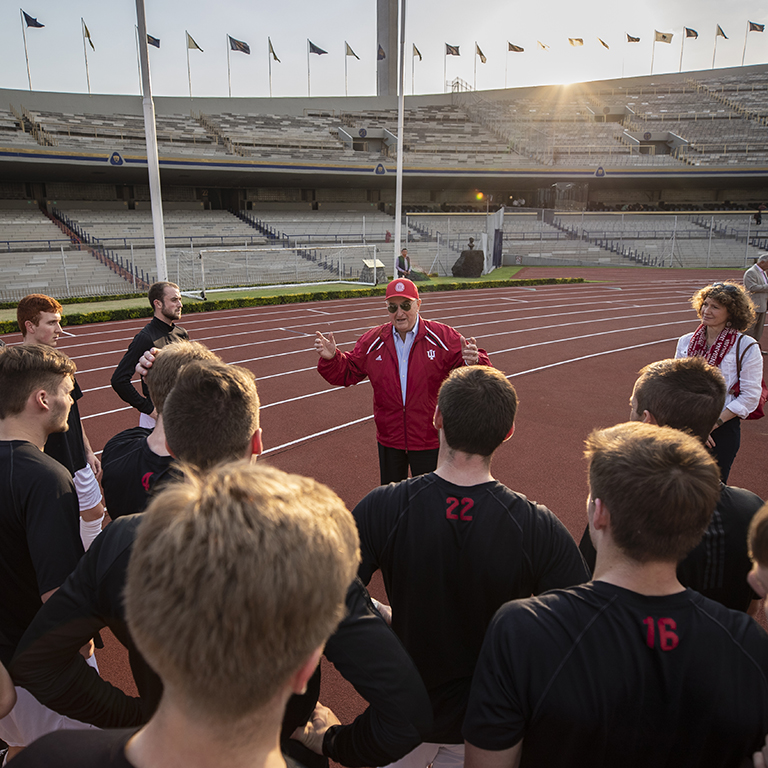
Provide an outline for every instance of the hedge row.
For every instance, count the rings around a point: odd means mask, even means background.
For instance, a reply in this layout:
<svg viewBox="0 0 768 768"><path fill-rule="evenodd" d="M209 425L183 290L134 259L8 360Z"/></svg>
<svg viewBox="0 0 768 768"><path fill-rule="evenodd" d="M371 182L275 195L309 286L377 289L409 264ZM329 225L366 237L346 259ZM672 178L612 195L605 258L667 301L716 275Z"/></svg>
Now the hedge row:
<svg viewBox="0 0 768 768"><path fill-rule="evenodd" d="M210 300L184 304L184 314L250 307L300 303L360 297L384 295L386 286L381 286L366 288L353 288L336 291L317 291L302 293L255 297L246 297L216 300ZM483 288L581 283L585 282L583 278L544 278L534 279L485 280L469 283L463 282L432 284L427 283L419 285L420 293L439 291L464 290ZM149 305L139 307L114 309L84 313L67 313L62 319L62 325L77 325L149 317L153 314ZM0 333L11 333L18 330L16 321L0 321Z"/></svg>

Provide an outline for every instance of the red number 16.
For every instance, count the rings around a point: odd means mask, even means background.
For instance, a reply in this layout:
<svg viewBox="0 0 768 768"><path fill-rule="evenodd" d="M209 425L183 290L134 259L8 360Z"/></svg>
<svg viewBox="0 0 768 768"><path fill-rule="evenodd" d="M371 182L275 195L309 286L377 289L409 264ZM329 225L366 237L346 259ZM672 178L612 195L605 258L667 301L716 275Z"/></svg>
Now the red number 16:
<svg viewBox="0 0 768 768"><path fill-rule="evenodd" d="M659 636L659 646L662 651L669 651L675 649L679 643L679 637L675 631L676 627L676 622L670 618L661 618L657 621ZM646 643L649 648L655 648L655 625L653 617L648 616L643 621L647 628L647 634Z"/></svg>

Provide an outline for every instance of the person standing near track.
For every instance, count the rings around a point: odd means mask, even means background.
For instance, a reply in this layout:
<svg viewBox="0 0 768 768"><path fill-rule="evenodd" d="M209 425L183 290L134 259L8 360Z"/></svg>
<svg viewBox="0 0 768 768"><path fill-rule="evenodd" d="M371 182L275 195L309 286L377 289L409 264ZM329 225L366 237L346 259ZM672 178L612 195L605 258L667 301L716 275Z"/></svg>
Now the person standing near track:
<svg viewBox="0 0 768 768"><path fill-rule="evenodd" d="M146 385L142 379L142 394L138 393L131 382L137 364L144 353L154 347L161 348L178 340L190 340L187 331L174 323L181 318L183 306L179 287L175 283L164 281L153 283L148 292L149 303L154 312L152 320L135 336L113 374L111 378L111 385L120 398L140 412L139 426L152 429L157 416Z"/></svg>
<svg viewBox="0 0 768 768"><path fill-rule="evenodd" d="M589 485L587 516L598 559L592 582L503 605L490 623L475 671L464 725L466 768L511 768L515 766L618 766L636 768L655 766L741 766L761 746L768 727L768 636L749 615L726 608L681 585L676 576L677 563L700 541L721 491L717 465L695 437L667 427L631 422L593 432L586 442Z"/></svg>
<svg viewBox="0 0 768 768"><path fill-rule="evenodd" d="M758 255L755 264L746 271L743 278L744 286L747 291L755 309L756 316L755 323L745 332L759 342L763 334L766 312L768 305L768 252L763 252Z"/></svg>
<svg viewBox="0 0 768 768"><path fill-rule="evenodd" d="M101 463L92 449L80 418L78 402L84 395L73 375L74 386L67 431L50 434L45 444L45 453L58 461L68 469L74 480L80 513L80 533L84 548L88 548L101 531L105 516L105 509L98 481L101 475ZM56 348L58 337L62 334L61 319L62 304L50 297L42 294L30 294L22 299L17 306L17 323L22 334L23 344L40 344Z"/></svg>
<svg viewBox="0 0 768 768"><path fill-rule="evenodd" d="M486 351L478 348L475 338L467 339L452 327L420 317L419 312L422 303L416 285L410 280L398 278L388 284L385 297L391 321L372 329L361 336L351 352L339 352L332 332L326 336L317 330L314 346L320 358L317 368L321 376L332 385L353 386L368 377L373 388L374 421L376 425L381 485L407 479L409 466L413 477L433 471L437 465L439 441L433 418L439 387L452 370L463 365L492 365Z"/></svg>
<svg viewBox="0 0 768 768"><path fill-rule="evenodd" d="M742 286L729 282L716 282L697 291L690 302L702 321L696 331L680 337L674 357L702 357L709 363L719 368L725 377L727 392L725 405L706 442L720 467L723 482L727 483L730 470L740 446L741 437L740 424L758 405L763 374L763 362L759 344L743 333L754 323L755 315L751 302Z"/></svg>

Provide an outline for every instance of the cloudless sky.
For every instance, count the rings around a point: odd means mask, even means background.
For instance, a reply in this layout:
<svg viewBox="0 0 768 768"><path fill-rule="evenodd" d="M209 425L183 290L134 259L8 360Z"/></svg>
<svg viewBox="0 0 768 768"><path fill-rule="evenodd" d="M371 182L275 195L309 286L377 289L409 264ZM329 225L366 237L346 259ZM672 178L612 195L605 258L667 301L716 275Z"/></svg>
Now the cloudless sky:
<svg viewBox="0 0 768 768"><path fill-rule="evenodd" d="M458 76L470 84L482 89L558 83L650 74L654 30L674 34L671 44L655 43L654 74L679 71L683 25L697 30L699 39L685 39L683 71L711 68L717 23L730 39L717 38L716 68L740 65L748 20L768 25L768 6L764 0L585 0L407 0L405 92L411 94L413 63L416 94L444 92L444 65L449 82ZM272 63L273 96L307 96L307 37L329 55L310 57L312 95L345 95L345 40L361 59L347 58L349 96L376 94L376 0L183 0L145 0L148 32L161 40L161 49L149 48L154 95L188 96L185 28L205 52L189 50L193 92L197 96L227 96L227 33L250 44L251 56L231 51L232 96L269 96L267 35L281 61ZM134 0L23 0L23 9L46 27L26 29L33 90L87 93L80 16L84 18L96 49L88 53L92 93L139 93L135 32L136 16ZM0 5L0 88L28 89L19 7L6 0ZM764 32L748 34L745 65L768 63L768 26ZM459 47L461 56L444 58L445 42ZM526 48L524 53L507 53L507 42ZM474 55L476 43L488 59L485 65ZM584 38L584 47L571 47L567 38ZM412 58L413 43L419 48L424 60ZM641 43L627 44L626 34L641 38ZM607 51L598 41L598 36L611 47ZM537 40L551 47L541 51Z"/></svg>

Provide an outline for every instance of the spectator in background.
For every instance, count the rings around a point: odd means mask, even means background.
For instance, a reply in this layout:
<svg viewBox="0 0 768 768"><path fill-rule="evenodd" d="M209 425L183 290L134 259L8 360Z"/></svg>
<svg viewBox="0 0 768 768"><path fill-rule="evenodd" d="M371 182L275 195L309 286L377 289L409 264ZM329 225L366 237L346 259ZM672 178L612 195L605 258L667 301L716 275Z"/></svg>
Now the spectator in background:
<svg viewBox="0 0 768 768"><path fill-rule="evenodd" d="M86 550L101 530L105 519L105 509L98 481L101 476L101 462L94 453L81 422L78 402L84 395L73 375L72 405L69 412L67 431L50 434L45 445L45 453L60 462L72 474L77 493L80 519L80 534ZM23 338L23 344L41 344L56 348L58 339L62 332L61 321L62 304L50 297L42 294L30 294L22 299L17 306L17 322Z"/></svg>
<svg viewBox="0 0 768 768"><path fill-rule="evenodd" d="M408 254L408 250L404 247L397 259L397 272L396 277L401 278L409 278L411 271L411 263Z"/></svg>
<svg viewBox="0 0 768 768"><path fill-rule="evenodd" d="M756 319L746 333L759 342L763 334L766 311L768 304L768 252L763 252L758 255L755 265L746 270L744 277L744 287L748 293L756 314Z"/></svg>
<svg viewBox="0 0 768 768"><path fill-rule="evenodd" d="M157 416L145 382L142 380L142 394L138 393L131 382L137 364L143 353L155 347L160 348L177 341L190 339L185 329L175 324L181 317L183 305L179 288L176 284L165 281L153 283L149 290L148 299L154 313L152 320L135 336L112 376L111 381L112 387L121 399L138 410L140 414L139 426L153 428Z"/></svg>

